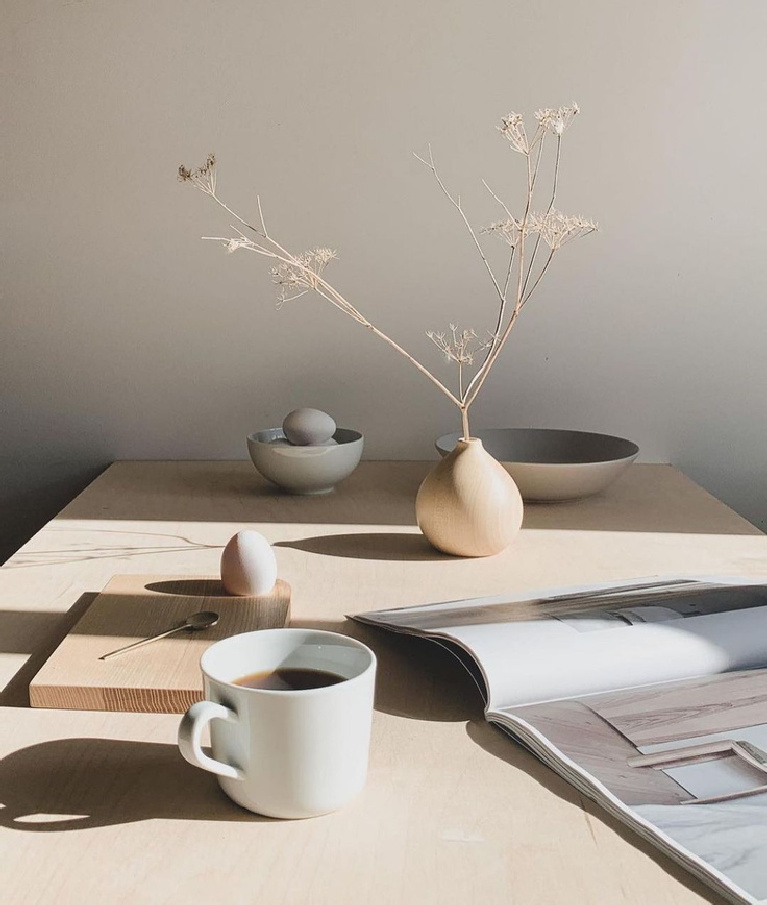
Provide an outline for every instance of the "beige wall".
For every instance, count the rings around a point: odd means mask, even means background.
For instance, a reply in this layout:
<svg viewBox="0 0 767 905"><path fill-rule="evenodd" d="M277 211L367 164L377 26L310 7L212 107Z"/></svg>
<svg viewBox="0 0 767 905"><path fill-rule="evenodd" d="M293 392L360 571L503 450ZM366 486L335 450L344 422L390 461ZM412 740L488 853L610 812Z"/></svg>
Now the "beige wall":
<svg viewBox="0 0 767 905"><path fill-rule="evenodd" d="M221 194L252 211L255 192L260 191L272 229L295 249L322 243L339 249L334 279L371 318L438 369L443 367L423 332L453 320L483 329L493 321L493 294L460 224L411 152L431 142L446 178L480 226L497 216L479 178L502 188L519 186L519 161L493 129L503 113L578 100L583 113L567 137L560 196L562 208L598 218L604 231L566 250L523 320L475 410L474 426L537 425L603 430L633 437L648 460L671 460L760 525L767 514L765 431L765 90L767 7L761 0L710 2L588 0L584 2L285 0L156 0L60 2L5 0L0 53L4 159L2 249L3 533L8 545L48 514L103 464L117 457L243 457L246 431L279 423L284 412L301 403L318 406L366 433L369 457L429 457L435 435L459 427L449 403L387 348L313 297L277 312L272 287L258 258L226 254L197 237L226 230L228 221L202 196L175 181L176 166L218 153Z"/></svg>

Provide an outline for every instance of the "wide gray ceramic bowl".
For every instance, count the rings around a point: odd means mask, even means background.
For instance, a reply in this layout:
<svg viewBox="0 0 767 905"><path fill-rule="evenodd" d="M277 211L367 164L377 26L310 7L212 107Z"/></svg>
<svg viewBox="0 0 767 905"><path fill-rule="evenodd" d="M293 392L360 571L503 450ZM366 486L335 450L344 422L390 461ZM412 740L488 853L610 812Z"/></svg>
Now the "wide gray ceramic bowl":
<svg viewBox="0 0 767 905"><path fill-rule="evenodd" d="M336 484L352 474L360 460L365 439L359 431L338 428L333 436L336 444L317 446L294 446L289 444L281 427L248 434L247 441L249 453L255 467L265 478L291 494L311 495L329 493Z"/></svg>
<svg viewBox="0 0 767 905"><path fill-rule="evenodd" d="M483 429L473 435L481 439L487 452L503 464L516 483L525 501L554 502L579 499L593 495L605 489L633 462L640 450L631 440L597 433L565 430L529 428ZM460 434L451 432L436 440L436 448L443 457L454 449Z"/></svg>

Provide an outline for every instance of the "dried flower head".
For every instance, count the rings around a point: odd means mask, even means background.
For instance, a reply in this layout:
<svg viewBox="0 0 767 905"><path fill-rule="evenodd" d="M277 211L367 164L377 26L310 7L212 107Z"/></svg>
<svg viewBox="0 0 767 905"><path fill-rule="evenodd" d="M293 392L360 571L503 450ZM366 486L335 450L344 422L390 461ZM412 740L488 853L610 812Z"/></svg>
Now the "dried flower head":
<svg viewBox="0 0 767 905"><path fill-rule="evenodd" d="M254 245L250 240L243 236L236 237L232 237L228 239L223 239L221 240L227 253L233 253L239 249L252 247Z"/></svg>
<svg viewBox="0 0 767 905"><path fill-rule="evenodd" d="M498 236L513 249L518 243L522 233L522 222L513 217L504 220L495 222L482 230L482 234L493 234ZM526 229L525 232L530 231Z"/></svg>
<svg viewBox="0 0 767 905"><path fill-rule="evenodd" d="M551 132L556 135L561 136L571 124L576 115L580 112L577 103L573 102L572 106L561 106L555 109L549 108L542 109L535 112L535 117L538 122L540 129Z"/></svg>
<svg viewBox="0 0 767 905"><path fill-rule="evenodd" d="M512 112L502 119L499 130L503 136L507 139L514 150L525 155L529 154L530 150L525 128L523 116L517 113Z"/></svg>
<svg viewBox="0 0 767 905"><path fill-rule="evenodd" d="M317 277L321 276L328 263L337 257L336 252L327 248L316 248L295 256L290 263L281 263L271 268L272 281L280 287L280 304L300 297L310 290L318 288Z"/></svg>
<svg viewBox="0 0 767 905"><path fill-rule="evenodd" d="M558 250L564 244L570 240L584 236L598 229L598 225L593 221L580 216L568 216L555 209L542 213L534 213L530 214L525 232L536 233L548 244L552 251Z"/></svg>
<svg viewBox="0 0 767 905"><path fill-rule="evenodd" d="M214 196L216 185L215 155L211 152L208 156L204 164L196 169L191 169L183 165L179 166L178 173L178 180L184 182L188 182L205 193Z"/></svg>
<svg viewBox="0 0 767 905"><path fill-rule="evenodd" d="M437 347L445 356L446 360L455 362L461 365L473 365L475 356L481 351L489 348L493 341L492 335L485 339L480 338L474 329L464 329L460 331L455 324L449 324L450 335L443 332L427 331L427 335Z"/></svg>
<svg viewBox="0 0 767 905"><path fill-rule="evenodd" d="M480 336L474 329L460 329L453 323L446 332L428 331L427 335L448 361L458 364L458 387L453 390L372 322L323 277L324 269L337 255L329 248L317 248L298 254L291 252L269 233L257 195L258 221L248 222L216 195L216 159L212 153L199 168L178 167L178 178L207 194L234 219L231 236L203 237L220 243L230 253L243 249L270 259L272 280L279 288L280 304L312 291L374 334L402 356L460 409L463 437L470 437L469 411L503 349L522 309L526 305L547 272L555 252L571 239L586 235L598 228L595 222L579 216L568 216L553 208L557 194L562 136L579 112L577 104L539 110L535 113L536 129L528 139L523 115L512 112L502 118L499 130L514 151L526 156L527 184L523 219L517 219L505 202L483 181L485 187L502 209L506 219L491 224L482 232L498 235L510 248L505 277L496 274L462 205L460 195L452 195L438 173L430 147L427 157L415 156L430 170L440 189L461 218L492 282L499 303L493 331ZM549 134L557 137L551 188L544 212L533 213L540 165ZM541 260L538 249L547 244L551 252ZM525 248L529 235L534 235L529 251ZM472 376L468 377L467 366L476 366Z"/></svg>

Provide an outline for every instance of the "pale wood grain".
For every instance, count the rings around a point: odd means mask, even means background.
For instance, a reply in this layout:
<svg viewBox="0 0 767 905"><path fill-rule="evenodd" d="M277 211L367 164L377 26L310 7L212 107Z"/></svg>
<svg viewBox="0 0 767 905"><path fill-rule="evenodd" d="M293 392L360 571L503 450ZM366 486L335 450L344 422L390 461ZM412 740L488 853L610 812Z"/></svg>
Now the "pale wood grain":
<svg viewBox="0 0 767 905"><path fill-rule="evenodd" d="M588 700L588 705L637 746L649 745L697 737L767 722L767 670L761 669L681 681L668 685L659 685L616 693L591 696Z"/></svg>
<svg viewBox="0 0 767 905"><path fill-rule="evenodd" d="M577 503L527 506L522 530L505 552L479 561L452 559L432 550L415 527L414 495L432 463L365 462L328 497L289 498L267 487L248 462L120 462L111 468L0 569L0 682L2 703L25 704L29 681L94 596L115 573L216 575L222 547L237 529L254 527L275 543L280 575L292 585L292 624L313 625L352 633L373 647L380 661L370 779L361 800L336 816L292 823L263 822L242 813L218 792L213 778L186 765L174 748L177 716L0 709L0 743L8 756L0 764L0 788L13 809L0 812L0 887L9 905L84 903L267 903L271 905L357 905L550 905L566 901L587 905L689 905L718 899L574 792L565 782L483 721L481 702L473 682L451 655L436 646L344 621L344 613L537 588L681 572L767 574L767 542L755 528L669 466L634 466L602 495ZM32 812L89 816L87 828L54 832L23 828L12 815Z"/></svg>
<svg viewBox="0 0 767 905"><path fill-rule="evenodd" d="M482 557L499 553L508 547L522 525L523 503L518 488L504 467L484 450L481 439L458 439L454 450L442 459L421 484L415 502L417 523L431 544L440 551L457 556Z"/></svg>
<svg viewBox="0 0 767 905"><path fill-rule="evenodd" d="M289 618L290 586L280 579L270 594L259 597L239 597L226 594L219 580L201 577L115 575L82 616L30 684L30 704L35 707L151 713L183 713L195 702L202 699L203 691L199 660L205 649L217 641L241 632L286 626ZM108 660L99 659L106 653L183 623L188 615L205 610L218 613L218 623L202 632L176 634Z"/></svg>
<svg viewBox="0 0 767 905"><path fill-rule="evenodd" d="M550 741L568 757L596 777L615 795L628 805L652 803L659 804L677 804L691 796L668 775L649 767L633 768L628 765L628 758L638 753L637 748L609 723L585 704L577 701L558 701L512 709L508 711L528 722L547 736Z"/></svg>
<svg viewBox="0 0 767 905"><path fill-rule="evenodd" d="M175 746L178 719L169 716L0 709L0 779L5 807L0 810L0 875L3 905L78 905L101 902L110 905L213 905L340 905L557 905L570 902L579 905L690 905L706 901L699 886L665 861L658 861L551 772L483 720L429 721L377 712L374 717L369 780L360 798L342 811L310 821L262 820L231 803L216 786L214 778L184 763Z"/></svg>

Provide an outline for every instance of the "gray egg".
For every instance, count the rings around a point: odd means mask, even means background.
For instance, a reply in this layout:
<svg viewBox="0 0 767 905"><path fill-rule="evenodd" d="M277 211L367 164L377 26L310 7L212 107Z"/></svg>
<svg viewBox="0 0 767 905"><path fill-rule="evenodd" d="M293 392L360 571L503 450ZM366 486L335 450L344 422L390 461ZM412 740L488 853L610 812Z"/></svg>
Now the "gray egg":
<svg viewBox="0 0 767 905"><path fill-rule="evenodd" d="M332 437L336 430L336 423L326 412L311 408L300 408L290 412L284 419L282 427L286 437L291 444L299 446L312 446L326 444Z"/></svg>

